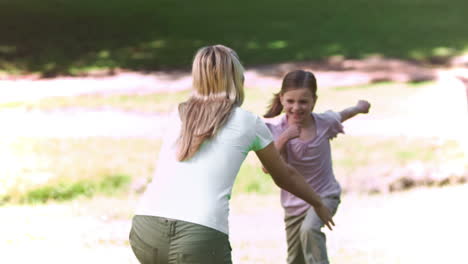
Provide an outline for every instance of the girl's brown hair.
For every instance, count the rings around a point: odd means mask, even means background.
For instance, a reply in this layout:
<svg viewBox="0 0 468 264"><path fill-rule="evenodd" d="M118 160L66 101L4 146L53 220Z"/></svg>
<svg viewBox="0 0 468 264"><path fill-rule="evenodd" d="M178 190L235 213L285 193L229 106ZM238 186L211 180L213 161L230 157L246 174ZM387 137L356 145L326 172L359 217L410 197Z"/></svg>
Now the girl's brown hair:
<svg viewBox="0 0 468 264"><path fill-rule="evenodd" d="M244 78L243 74L244 70L236 53L231 49L222 45L215 45L202 48L196 53L192 66L193 92L190 98L185 102L179 105L179 112L182 123L181 132L178 141L178 148L177 157L179 161L187 160L195 154L205 140L213 137L228 119L233 108L242 104L244 97L243 84Z"/></svg>
<svg viewBox="0 0 468 264"><path fill-rule="evenodd" d="M304 88L308 88L312 93L315 98L316 96L317 86L316 79L313 73L308 71L300 70L296 70L288 73L283 79L282 86L280 92L275 94L272 100L264 117L267 118L271 118L277 116L281 113L283 109L283 105L281 103L280 99L280 95L282 95L288 91L298 89Z"/></svg>

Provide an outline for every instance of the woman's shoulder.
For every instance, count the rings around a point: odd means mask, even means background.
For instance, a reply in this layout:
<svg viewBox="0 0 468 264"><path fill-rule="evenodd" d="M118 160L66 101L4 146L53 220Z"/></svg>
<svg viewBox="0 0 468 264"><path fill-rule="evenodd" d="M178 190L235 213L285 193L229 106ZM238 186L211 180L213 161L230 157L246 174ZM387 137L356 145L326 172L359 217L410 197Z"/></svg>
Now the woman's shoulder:
<svg viewBox="0 0 468 264"><path fill-rule="evenodd" d="M235 107L233 110L233 116L239 119L246 120L250 120L254 121L258 119L256 118L260 118L257 115L251 112L240 107Z"/></svg>
<svg viewBox="0 0 468 264"><path fill-rule="evenodd" d="M235 122L242 125L247 127L248 128L256 128L260 126L265 126L265 125L269 127L269 124L265 122L263 118L252 112L244 109L240 107L236 107L233 111L233 116L231 119L232 122Z"/></svg>
<svg viewBox="0 0 468 264"><path fill-rule="evenodd" d="M243 108L239 106L236 106L232 109L237 113L247 115L253 116L257 116L257 115L250 111Z"/></svg>

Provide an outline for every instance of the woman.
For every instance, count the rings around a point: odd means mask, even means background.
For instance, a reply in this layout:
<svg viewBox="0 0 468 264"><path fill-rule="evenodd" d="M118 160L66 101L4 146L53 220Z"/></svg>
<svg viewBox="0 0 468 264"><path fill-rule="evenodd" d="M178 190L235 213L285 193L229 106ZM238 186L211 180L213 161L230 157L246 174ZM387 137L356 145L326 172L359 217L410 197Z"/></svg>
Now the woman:
<svg viewBox="0 0 468 264"><path fill-rule="evenodd" d="M172 115L172 122L168 128L160 154L157 170L152 181L143 195L132 222L130 242L133 251L141 263L231 263L231 249L228 236L228 223L229 199L235 178L241 165L249 151L253 150L278 186L294 194L312 205L321 219L330 229L333 224L330 212L297 171L284 163L275 147L271 134L262 120L257 116L240 108L244 98L243 87L243 68L236 53L231 49L221 45L203 47L198 51L193 61L192 72L194 90L192 96L185 102L179 105L178 113Z"/></svg>

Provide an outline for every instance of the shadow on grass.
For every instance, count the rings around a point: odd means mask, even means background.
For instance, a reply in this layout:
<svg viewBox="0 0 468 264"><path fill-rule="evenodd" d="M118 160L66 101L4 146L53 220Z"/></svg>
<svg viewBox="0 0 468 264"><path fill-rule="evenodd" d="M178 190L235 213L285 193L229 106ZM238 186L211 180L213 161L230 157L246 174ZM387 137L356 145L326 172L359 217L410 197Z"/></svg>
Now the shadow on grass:
<svg viewBox="0 0 468 264"><path fill-rule="evenodd" d="M466 50L468 46L468 36L466 32L468 1L454 0L448 6L444 0L433 0L422 3L416 0L380 1L361 0L348 2L334 0L325 2L293 0L253 1L180 1L166 0L152 1L146 0L130 1L120 0L110 1L28 0L14 1L0 0L0 70L12 74L41 73L45 78L63 74L78 75L94 69L109 69L122 68L141 71L188 69L195 51L201 46L218 43L230 46L238 51L245 65L267 64L288 61L318 60L334 55L341 55L350 58L361 58L371 54L424 61L452 56Z"/></svg>

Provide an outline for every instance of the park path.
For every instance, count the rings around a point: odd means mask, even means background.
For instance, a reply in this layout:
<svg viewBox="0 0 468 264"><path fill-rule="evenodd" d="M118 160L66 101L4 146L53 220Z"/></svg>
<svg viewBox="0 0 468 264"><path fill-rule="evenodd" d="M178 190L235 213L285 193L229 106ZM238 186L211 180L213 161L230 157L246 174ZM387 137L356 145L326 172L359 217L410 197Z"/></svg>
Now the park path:
<svg viewBox="0 0 468 264"><path fill-rule="evenodd" d="M29 111L11 108L0 110L0 124L4 124L0 132L1 137L58 137L62 138L103 136L108 137L134 137L157 138L161 136L166 118L165 114L149 114L121 111L109 109L99 110L91 109L62 109L54 111L41 111L37 110ZM410 102L414 107L408 109L409 115L405 118L400 117L381 119L370 118L366 116L360 116L346 123L346 133L350 135L360 135L409 136L426 137L441 136L451 138L460 136L460 130L454 128L455 123L460 123L452 120L466 120L466 104L453 103L464 97L461 84L454 79L450 72L441 70L436 73L437 86L425 90ZM190 88L191 80L188 72L145 74L124 72L115 76L75 78L69 77L39 80L24 79L18 80L0 80L0 103L20 101L37 100L48 97L61 96L71 96L100 93L111 94L138 94L185 90ZM370 83L375 76L369 73L353 71L315 71L320 87L327 87L349 85L360 85ZM271 68L268 72L253 69L246 72L246 86L252 87L273 86L280 87L281 81ZM447 117L444 112L460 113L454 116ZM460 85L460 89L443 89L443 87L455 87ZM435 118L439 120L437 124L433 123Z"/></svg>
<svg viewBox="0 0 468 264"><path fill-rule="evenodd" d="M0 131L0 137L34 137L39 138L44 137L65 138L100 137L123 138L142 138L157 139L161 137L164 131L165 124L168 120L166 115L160 114L146 114L112 110L89 110L70 109L50 112L36 111L6 110L0 111L0 124L7 124ZM429 119L416 121L413 119L393 118L377 119L364 116L359 116L345 123L345 133L349 135L364 136L362 135L425 137L442 136L448 138L456 137L461 133L456 129L451 129L452 125L436 125ZM440 120L440 124L447 123L454 120Z"/></svg>
<svg viewBox="0 0 468 264"><path fill-rule="evenodd" d="M140 94L164 92L173 92L190 89L191 85L191 77L189 72L157 72L149 74L134 72L122 72L113 76L93 77L60 77L52 79L21 78L17 79L0 79L0 103L6 103L10 102L38 100L50 97L73 96L91 94ZM336 72L338 71L314 71L320 81L320 87L344 86L366 84L371 82L373 78L370 74L357 71ZM281 75L276 68L281 66L269 66L273 69L267 70L259 70L254 68L245 72L245 86L250 87L259 87L263 86L280 87L281 83ZM289 68L294 66L286 66Z"/></svg>
<svg viewBox="0 0 468 264"><path fill-rule="evenodd" d="M467 259L466 245L468 214L461 203L467 199L468 184L439 188L417 189L405 192L382 195L344 195L337 214L334 218L336 225L333 231L326 230L329 253L332 263L347 263L351 264L400 263L404 264L421 263L448 263L465 264ZM137 264L128 245L128 235L131 222L130 217L135 206L136 197L120 198L96 198L92 200L76 200L72 202L32 206L9 206L0 208L0 216L2 220L0 246L3 263L63 263L63 259L67 257L67 263L100 263ZM233 249L233 263L254 264L276 264L285 263L286 251L283 216L277 195L260 196L256 195L241 195L233 197L230 215L230 238Z"/></svg>

